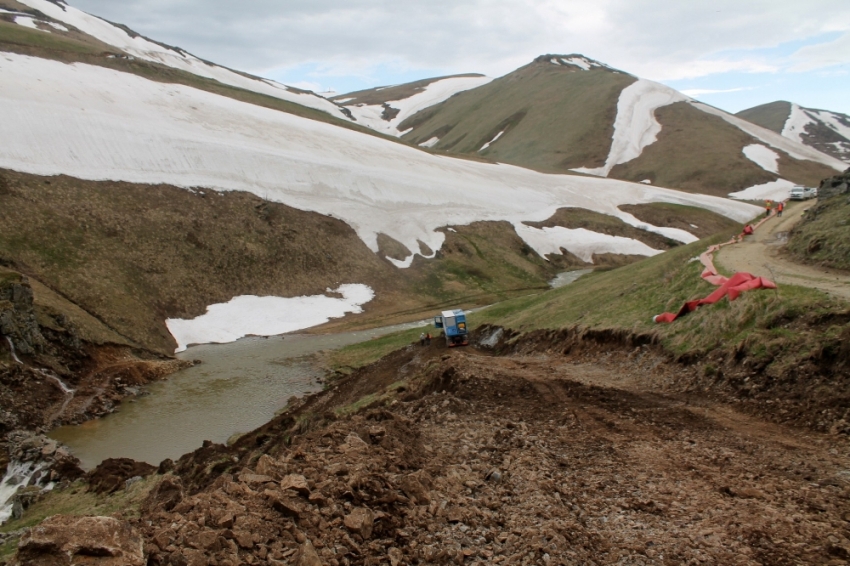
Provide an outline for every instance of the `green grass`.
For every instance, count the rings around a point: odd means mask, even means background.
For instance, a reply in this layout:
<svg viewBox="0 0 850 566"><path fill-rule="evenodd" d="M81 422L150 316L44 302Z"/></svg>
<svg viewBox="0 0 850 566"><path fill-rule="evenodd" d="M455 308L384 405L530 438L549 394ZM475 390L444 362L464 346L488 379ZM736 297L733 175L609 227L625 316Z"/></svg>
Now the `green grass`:
<svg viewBox="0 0 850 566"><path fill-rule="evenodd" d="M628 266L583 277L573 284L534 296L511 300L487 309L471 318L472 325L488 323L524 332L540 329L557 329L577 326L599 329L612 328L625 329L638 333L655 333L669 352L676 354L703 354L712 350L741 346L756 353L763 347L765 359L775 357L779 350L792 355L790 359L799 359L817 345L822 335L808 327L825 314L846 311L847 304L830 298L819 291L785 284L777 290L758 290L745 293L732 303L724 299L714 305L708 305L670 324L654 324L652 317L663 312L676 312L684 302L710 294L716 288L700 278L702 264L687 261L702 252L708 245L723 240L721 235L685 246Z"/></svg>
<svg viewBox="0 0 850 566"><path fill-rule="evenodd" d="M480 155L495 160L549 172L565 171L572 167L602 165L608 153L620 91L634 81L634 77L605 71L573 72L568 68L545 63L532 63L486 85L458 94L441 104L414 115L399 126L400 130L415 128L403 138L417 145L435 136L442 138L435 148L461 154ZM497 142L479 154L478 150L502 130L506 131Z"/></svg>
<svg viewBox="0 0 850 566"><path fill-rule="evenodd" d="M838 195L816 205L808 210L803 219L792 231L788 243L788 249L800 260L829 267L850 271L850 197L846 195Z"/></svg>
<svg viewBox="0 0 850 566"><path fill-rule="evenodd" d="M334 370L346 373L352 370L372 363L392 352L413 343L418 343L419 335L423 332L431 332L434 336L434 327L429 325L418 328L410 329L390 334L364 342L345 347L335 351L330 355L329 367Z"/></svg>

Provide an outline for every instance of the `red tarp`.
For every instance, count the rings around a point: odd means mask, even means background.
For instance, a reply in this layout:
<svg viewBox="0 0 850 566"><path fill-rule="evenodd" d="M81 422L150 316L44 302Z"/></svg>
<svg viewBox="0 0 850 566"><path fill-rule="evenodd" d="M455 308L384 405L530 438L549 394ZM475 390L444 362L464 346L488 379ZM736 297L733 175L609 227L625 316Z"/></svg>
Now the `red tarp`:
<svg viewBox="0 0 850 566"><path fill-rule="evenodd" d="M749 273L739 272L728 278L718 274L713 262L713 254L723 246L740 242L744 235L752 234L754 228L758 228L767 218L765 218L755 226L747 230L736 238L724 243L709 247L699 258L705 268L700 277L711 283L720 287L705 298L686 302L677 313L664 313L653 317L653 321L657 323L668 323L695 310L700 306L706 304L713 304L726 296L733 302L742 292L759 288L776 289L776 284L771 281L761 277L757 277Z"/></svg>

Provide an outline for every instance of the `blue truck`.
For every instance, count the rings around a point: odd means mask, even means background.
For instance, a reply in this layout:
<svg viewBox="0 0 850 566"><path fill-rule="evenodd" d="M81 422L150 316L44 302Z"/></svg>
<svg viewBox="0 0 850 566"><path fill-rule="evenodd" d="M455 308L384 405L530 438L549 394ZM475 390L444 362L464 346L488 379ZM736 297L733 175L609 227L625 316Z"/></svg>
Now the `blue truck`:
<svg viewBox="0 0 850 566"><path fill-rule="evenodd" d="M468 345L468 331L464 311L458 309L454 310L444 311L434 317L434 328L443 329L446 339L448 347L463 346Z"/></svg>

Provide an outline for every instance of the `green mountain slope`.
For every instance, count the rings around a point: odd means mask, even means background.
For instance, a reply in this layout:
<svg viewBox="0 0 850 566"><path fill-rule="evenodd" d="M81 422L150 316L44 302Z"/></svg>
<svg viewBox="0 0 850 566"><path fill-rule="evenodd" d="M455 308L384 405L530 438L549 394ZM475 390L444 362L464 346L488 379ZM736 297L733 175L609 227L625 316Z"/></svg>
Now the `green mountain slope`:
<svg viewBox="0 0 850 566"><path fill-rule="evenodd" d="M402 138L417 145L436 137L440 139L433 149L466 154L479 154L495 160L549 172L563 172L575 167L601 165L607 156L613 131L617 100L622 89L635 81L634 77L602 67L593 67L589 72L572 65L556 65L549 62L549 56L542 56L531 63L484 86L458 94L442 104L418 113L400 125L400 130L413 129ZM498 142L481 150L501 132Z"/></svg>

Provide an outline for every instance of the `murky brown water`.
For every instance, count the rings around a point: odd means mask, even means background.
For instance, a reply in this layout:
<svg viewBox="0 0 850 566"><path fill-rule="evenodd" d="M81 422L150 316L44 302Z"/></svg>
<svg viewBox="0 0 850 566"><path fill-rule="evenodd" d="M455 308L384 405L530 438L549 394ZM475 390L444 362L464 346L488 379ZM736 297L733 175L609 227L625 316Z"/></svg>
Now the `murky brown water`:
<svg viewBox="0 0 850 566"><path fill-rule="evenodd" d="M127 457L157 465L166 458L174 459L201 446L204 439L223 444L234 434L247 432L269 421L292 395L299 396L320 390L321 386L315 381L323 374L315 363L315 353L338 348L402 329L423 326L424 321L364 331L327 335L290 335L266 338L246 338L233 343L195 346L177 356L183 359L200 359L203 363L174 374L164 381L146 387L150 395L124 402L117 413L76 426L61 427L50 433L51 437L68 445L87 470L107 458Z"/></svg>

